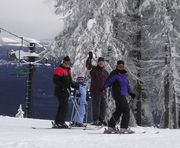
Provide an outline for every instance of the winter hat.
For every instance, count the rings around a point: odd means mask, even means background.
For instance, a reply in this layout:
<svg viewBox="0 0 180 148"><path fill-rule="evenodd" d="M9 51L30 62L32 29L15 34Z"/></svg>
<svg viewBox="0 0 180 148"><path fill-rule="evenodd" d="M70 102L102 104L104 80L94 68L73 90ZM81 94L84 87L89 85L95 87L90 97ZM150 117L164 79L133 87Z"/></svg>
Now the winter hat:
<svg viewBox="0 0 180 148"><path fill-rule="evenodd" d="M78 76L78 78L85 78L85 77L84 73L80 73Z"/></svg>
<svg viewBox="0 0 180 148"><path fill-rule="evenodd" d="M85 75L82 73L81 72L78 76L77 80L79 81L77 82L84 82L85 80Z"/></svg>
<svg viewBox="0 0 180 148"><path fill-rule="evenodd" d="M104 61L104 58L103 57L99 57L98 60L99 61L97 62Z"/></svg>
<svg viewBox="0 0 180 148"><path fill-rule="evenodd" d="M120 60L118 62L117 60L117 65L121 65L120 64L124 65L124 61Z"/></svg>
<svg viewBox="0 0 180 148"><path fill-rule="evenodd" d="M71 61L69 57L70 56L65 56L67 57L64 57L63 61Z"/></svg>

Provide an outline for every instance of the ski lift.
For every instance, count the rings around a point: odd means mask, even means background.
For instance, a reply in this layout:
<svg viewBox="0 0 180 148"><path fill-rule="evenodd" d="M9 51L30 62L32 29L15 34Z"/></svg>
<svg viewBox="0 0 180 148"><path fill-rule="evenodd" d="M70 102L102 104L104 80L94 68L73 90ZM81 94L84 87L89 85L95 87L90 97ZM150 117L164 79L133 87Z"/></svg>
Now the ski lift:
<svg viewBox="0 0 180 148"><path fill-rule="evenodd" d="M26 96L25 113L25 117L30 118L32 117L32 86L33 74L35 69L35 65L44 65L40 63L47 55L48 48L47 50L45 47L38 43L32 43L30 41L26 40L22 37L19 36L4 29L0 27L0 31L4 31L9 34L16 37L17 38L21 39L21 46L19 47L18 54L17 52L12 50L12 51L8 53L8 57L15 56L15 59L18 60L18 66L15 70L14 73L18 75L18 76L22 76L27 75L27 86L26 84L27 89ZM21 56L21 50L19 50L23 47L24 43L23 45L24 42L28 43L29 52L24 52ZM46 50L40 53L39 54L35 52L35 50L36 44L39 45L45 49ZM28 70L24 67L22 67L26 65L28 65ZM47 64L49 65L46 59L46 66Z"/></svg>

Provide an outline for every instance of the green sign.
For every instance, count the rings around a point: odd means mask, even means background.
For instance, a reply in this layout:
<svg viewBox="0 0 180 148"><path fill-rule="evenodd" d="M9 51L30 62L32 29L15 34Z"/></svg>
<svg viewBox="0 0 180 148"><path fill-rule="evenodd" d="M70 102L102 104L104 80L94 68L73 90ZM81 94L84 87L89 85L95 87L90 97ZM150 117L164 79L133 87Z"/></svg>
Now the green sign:
<svg viewBox="0 0 180 148"><path fill-rule="evenodd" d="M13 73L14 74L19 76L23 76L27 74L28 73L28 69L24 67L20 66L18 67L16 67Z"/></svg>

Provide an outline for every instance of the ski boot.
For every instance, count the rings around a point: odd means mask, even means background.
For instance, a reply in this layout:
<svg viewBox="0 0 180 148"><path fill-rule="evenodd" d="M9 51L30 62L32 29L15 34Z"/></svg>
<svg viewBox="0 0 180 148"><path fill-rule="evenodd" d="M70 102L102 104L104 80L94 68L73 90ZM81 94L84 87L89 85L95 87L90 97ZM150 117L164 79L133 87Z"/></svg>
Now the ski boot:
<svg viewBox="0 0 180 148"><path fill-rule="evenodd" d="M64 124L60 124L60 128L62 128L66 129L70 128L65 122Z"/></svg>
<svg viewBox="0 0 180 148"><path fill-rule="evenodd" d="M104 126L107 126L107 124L105 120L103 120L99 122Z"/></svg>
<svg viewBox="0 0 180 148"><path fill-rule="evenodd" d="M129 128L121 128L119 131L120 134L131 134L136 133L134 131Z"/></svg>
<svg viewBox="0 0 180 148"><path fill-rule="evenodd" d="M119 134L119 129L117 128L107 127L109 128L105 128L104 133L105 134Z"/></svg>
<svg viewBox="0 0 180 148"><path fill-rule="evenodd" d="M90 125L101 126L102 126L102 123L99 121L95 121Z"/></svg>
<svg viewBox="0 0 180 148"><path fill-rule="evenodd" d="M58 123L52 122L52 128L57 128L64 129L68 129L70 127L65 123L62 124Z"/></svg>
<svg viewBox="0 0 180 148"><path fill-rule="evenodd" d="M85 127L88 126L82 123L76 122L72 122L70 125L70 127Z"/></svg>
<svg viewBox="0 0 180 148"><path fill-rule="evenodd" d="M70 122L70 127L76 127L76 122L72 122L71 124Z"/></svg>
<svg viewBox="0 0 180 148"><path fill-rule="evenodd" d="M82 123L80 123L76 122L76 127L85 127L87 126Z"/></svg>

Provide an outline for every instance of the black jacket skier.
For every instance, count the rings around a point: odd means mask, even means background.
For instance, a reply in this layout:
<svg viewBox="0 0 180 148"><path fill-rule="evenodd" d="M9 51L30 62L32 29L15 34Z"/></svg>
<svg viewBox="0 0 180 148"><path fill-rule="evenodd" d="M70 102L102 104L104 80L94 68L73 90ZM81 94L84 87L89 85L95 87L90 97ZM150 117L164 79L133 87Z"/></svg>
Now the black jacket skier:
<svg viewBox="0 0 180 148"><path fill-rule="evenodd" d="M54 127L61 128L67 128L69 127L65 124L65 120L68 109L68 99L70 95L70 89L73 84L71 74L71 70L69 66L71 62L70 63L70 59L68 56L64 58L63 63L63 64L56 68L54 71L53 81L55 85L55 95L57 98L59 102L59 105L55 120Z"/></svg>

